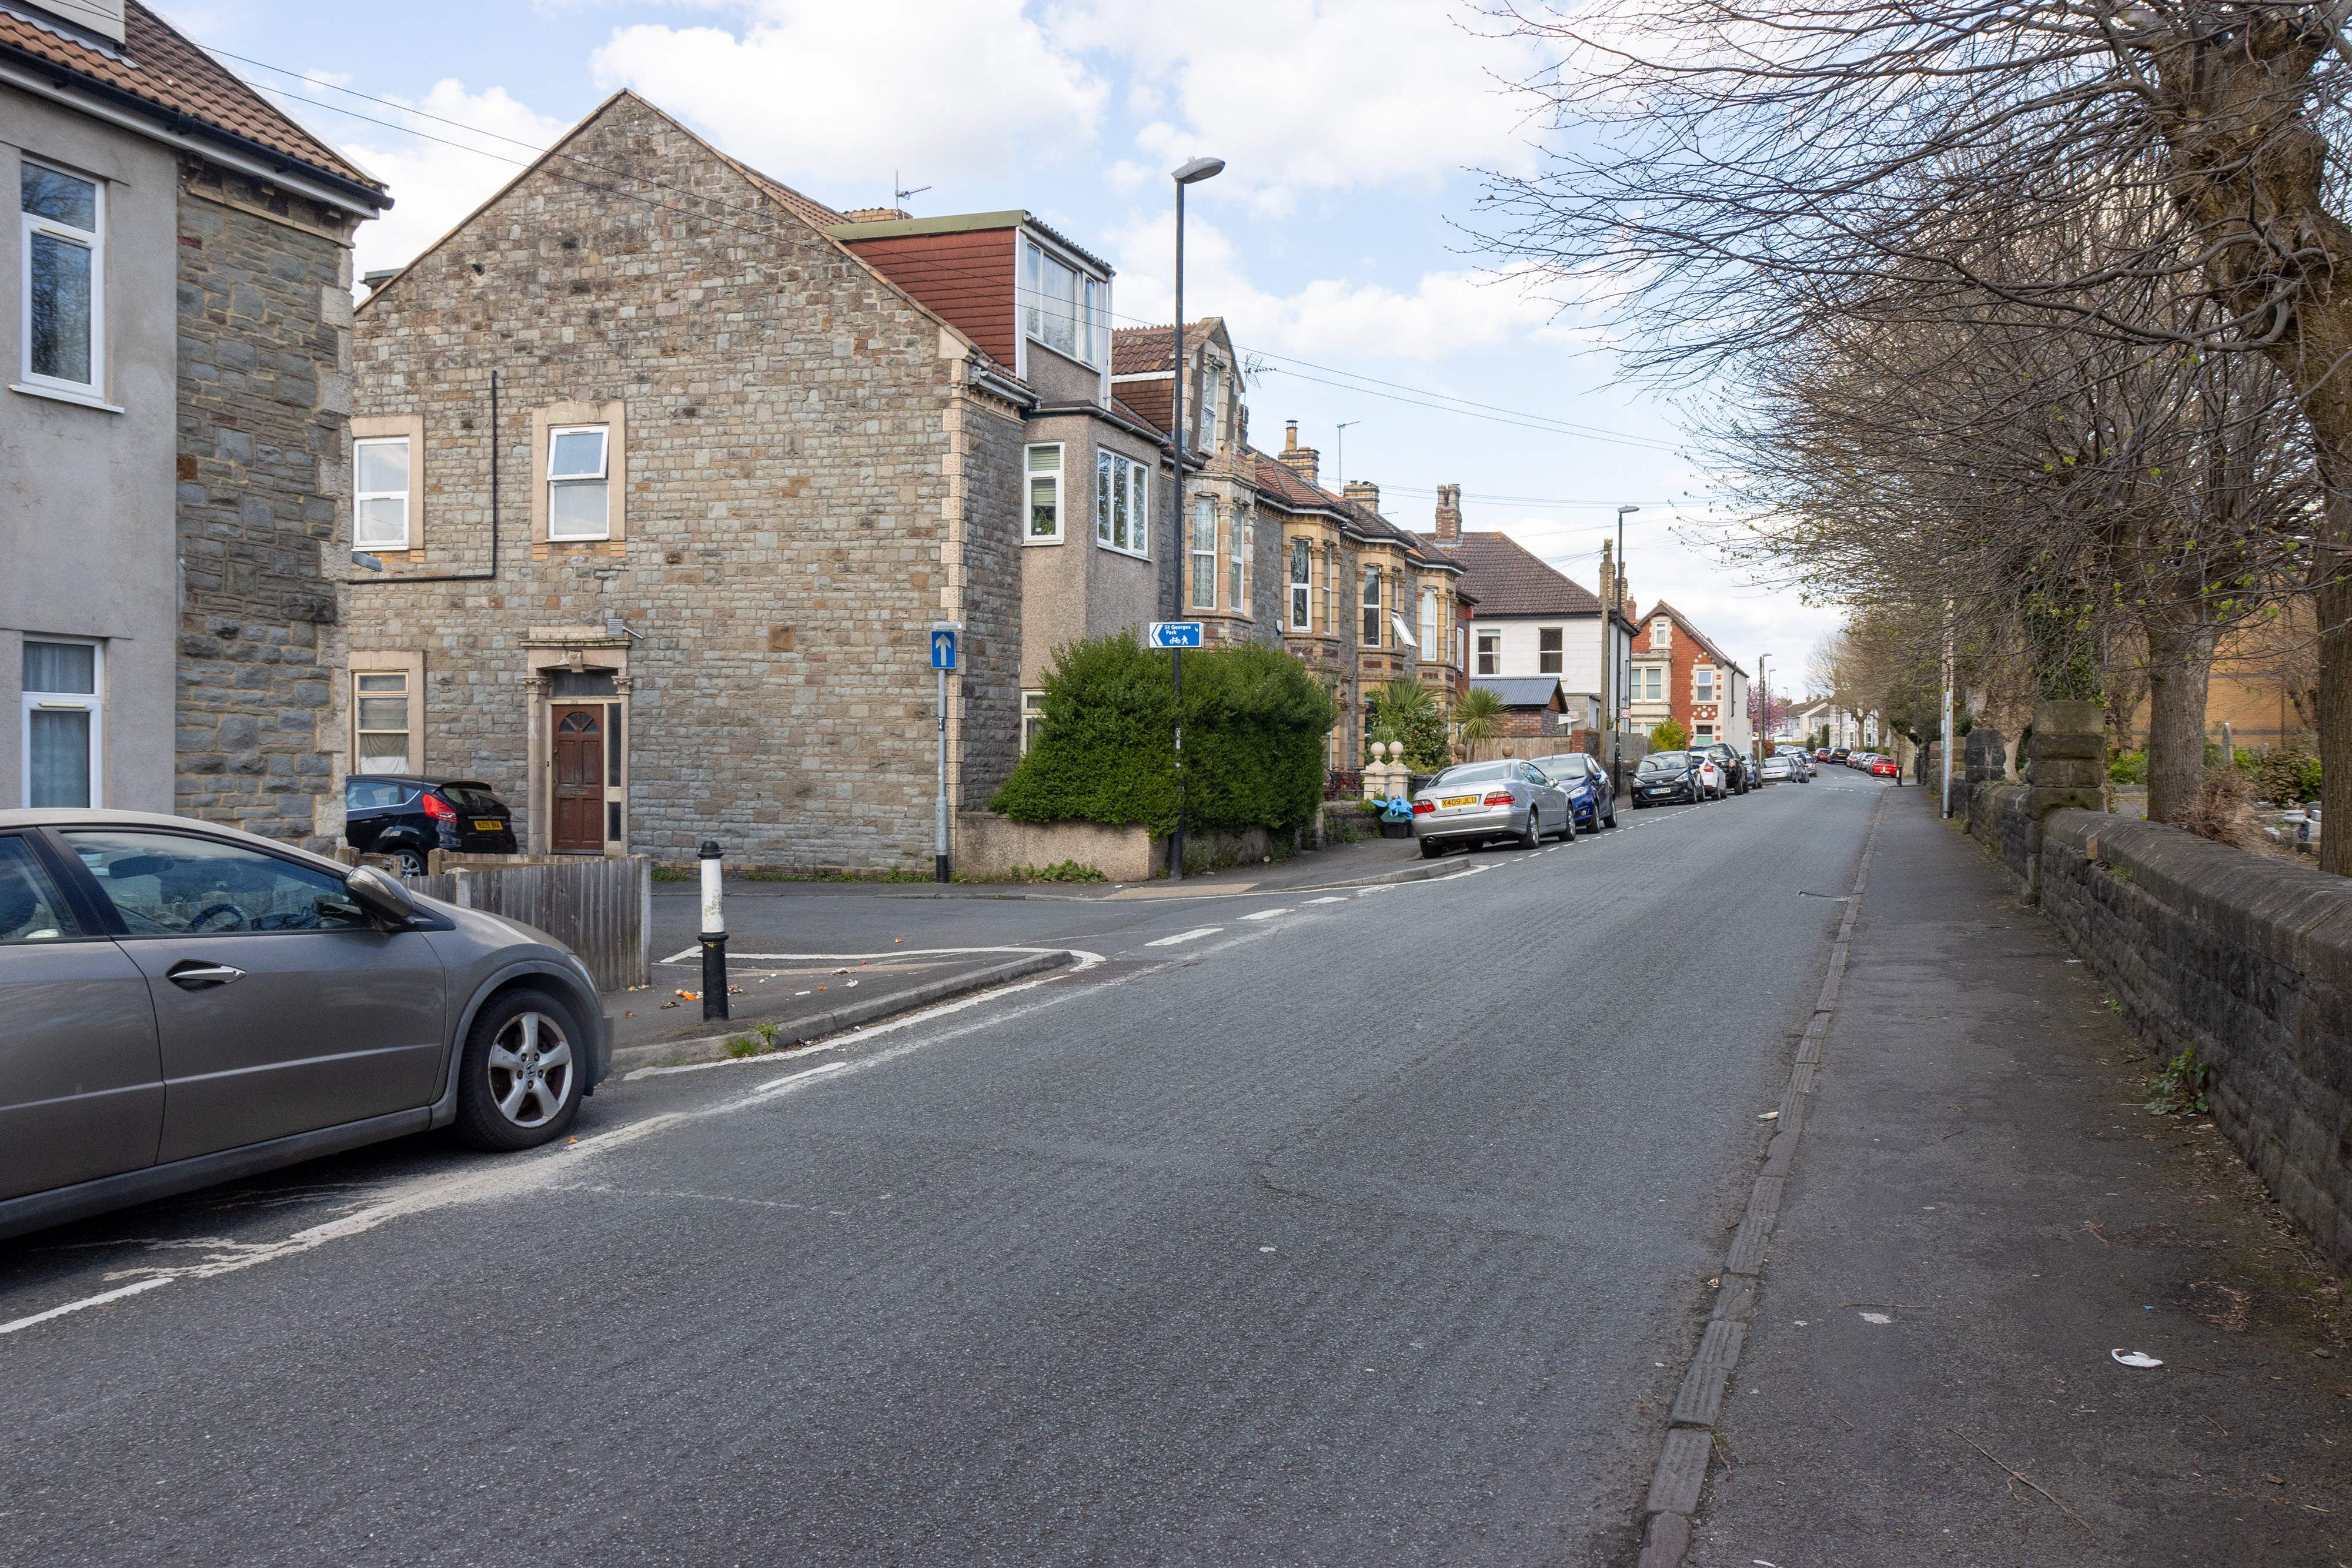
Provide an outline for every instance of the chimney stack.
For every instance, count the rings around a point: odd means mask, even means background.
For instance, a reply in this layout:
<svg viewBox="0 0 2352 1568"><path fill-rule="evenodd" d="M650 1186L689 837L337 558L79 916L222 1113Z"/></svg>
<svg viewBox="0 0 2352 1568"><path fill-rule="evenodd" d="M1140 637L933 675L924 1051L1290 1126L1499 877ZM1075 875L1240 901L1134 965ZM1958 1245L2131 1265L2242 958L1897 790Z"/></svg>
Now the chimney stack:
<svg viewBox="0 0 2352 1568"><path fill-rule="evenodd" d="M1286 444L1278 459L1311 486L1318 486L1318 477L1319 455L1317 449L1299 445L1297 440L1297 422L1294 419L1286 422Z"/></svg>
<svg viewBox="0 0 2352 1568"><path fill-rule="evenodd" d="M1442 486L1438 487L1434 521L1434 539L1440 546L1450 547L1461 542L1462 520L1460 507L1460 485Z"/></svg>
<svg viewBox="0 0 2352 1568"><path fill-rule="evenodd" d="M1344 497L1376 513L1380 507L1380 490L1376 484L1364 481L1347 482L1343 487Z"/></svg>

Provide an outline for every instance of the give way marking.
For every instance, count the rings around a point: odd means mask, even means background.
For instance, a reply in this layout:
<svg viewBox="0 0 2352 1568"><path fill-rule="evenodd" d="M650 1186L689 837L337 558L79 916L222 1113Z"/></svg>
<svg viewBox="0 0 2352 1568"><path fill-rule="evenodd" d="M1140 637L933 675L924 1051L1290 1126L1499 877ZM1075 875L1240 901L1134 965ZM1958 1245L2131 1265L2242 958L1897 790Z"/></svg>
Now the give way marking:
<svg viewBox="0 0 2352 1568"><path fill-rule="evenodd" d="M1207 926L1194 929L1146 943L1145 946L1174 946L1222 932L1223 926Z"/></svg>

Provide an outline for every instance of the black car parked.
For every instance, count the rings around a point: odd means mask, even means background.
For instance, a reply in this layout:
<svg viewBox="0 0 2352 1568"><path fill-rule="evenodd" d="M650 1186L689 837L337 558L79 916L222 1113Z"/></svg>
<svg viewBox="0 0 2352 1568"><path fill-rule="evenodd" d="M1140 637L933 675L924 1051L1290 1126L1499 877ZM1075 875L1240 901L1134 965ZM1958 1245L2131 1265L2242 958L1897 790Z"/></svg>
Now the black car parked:
<svg viewBox="0 0 2352 1568"><path fill-rule="evenodd" d="M1725 777L1726 795L1738 795L1749 792L1758 786L1750 758L1726 742L1717 741L1704 748L1715 758Z"/></svg>
<svg viewBox="0 0 2352 1568"><path fill-rule="evenodd" d="M399 856L404 874L424 875L430 852L436 849L472 854L511 854L517 852L510 810L480 781L370 773L347 779L345 841L362 852Z"/></svg>
<svg viewBox="0 0 2352 1568"><path fill-rule="evenodd" d="M1636 768L1629 791L1635 810L1655 805L1704 802L1707 799L1696 759L1705 754L1678 750L1647 754Z"/></svg>

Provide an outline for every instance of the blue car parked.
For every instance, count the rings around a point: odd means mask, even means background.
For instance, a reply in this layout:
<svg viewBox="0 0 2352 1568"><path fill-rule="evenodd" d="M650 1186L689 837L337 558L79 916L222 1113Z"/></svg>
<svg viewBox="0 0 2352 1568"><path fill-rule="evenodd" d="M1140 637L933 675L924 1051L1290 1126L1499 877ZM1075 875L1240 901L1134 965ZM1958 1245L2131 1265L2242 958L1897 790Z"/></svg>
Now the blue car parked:
<svg viewBox="0 0 2352 1568"><path fill-rule="evenodd" d="M1534 765L1542 771L1570 797L1578 831L1589 831L1617 825L1613 790L1606 770L1597 759L1580 751L1534 759Z"/></svg>

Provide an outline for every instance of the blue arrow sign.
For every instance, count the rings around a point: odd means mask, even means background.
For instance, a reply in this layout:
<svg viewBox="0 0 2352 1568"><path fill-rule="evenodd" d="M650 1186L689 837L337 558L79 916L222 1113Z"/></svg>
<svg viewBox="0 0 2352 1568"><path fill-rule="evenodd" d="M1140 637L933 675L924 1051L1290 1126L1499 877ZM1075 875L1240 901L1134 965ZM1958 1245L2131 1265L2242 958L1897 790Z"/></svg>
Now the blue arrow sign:
<svg viewBox="0 0 2352 1568"><path fill-rule="evenodd" d="M931 634L931 667L936 670L953 671L957 668L957 632L951 630L935 630Z"/></svg>
<svg viewBox="0 0 2352 1568"><path fill-rule="evenodd" d="M1166 649L1202 648L1202 623L1196 622L1154 622L1150 624L1149 640L1151 646Z"/></svg>

